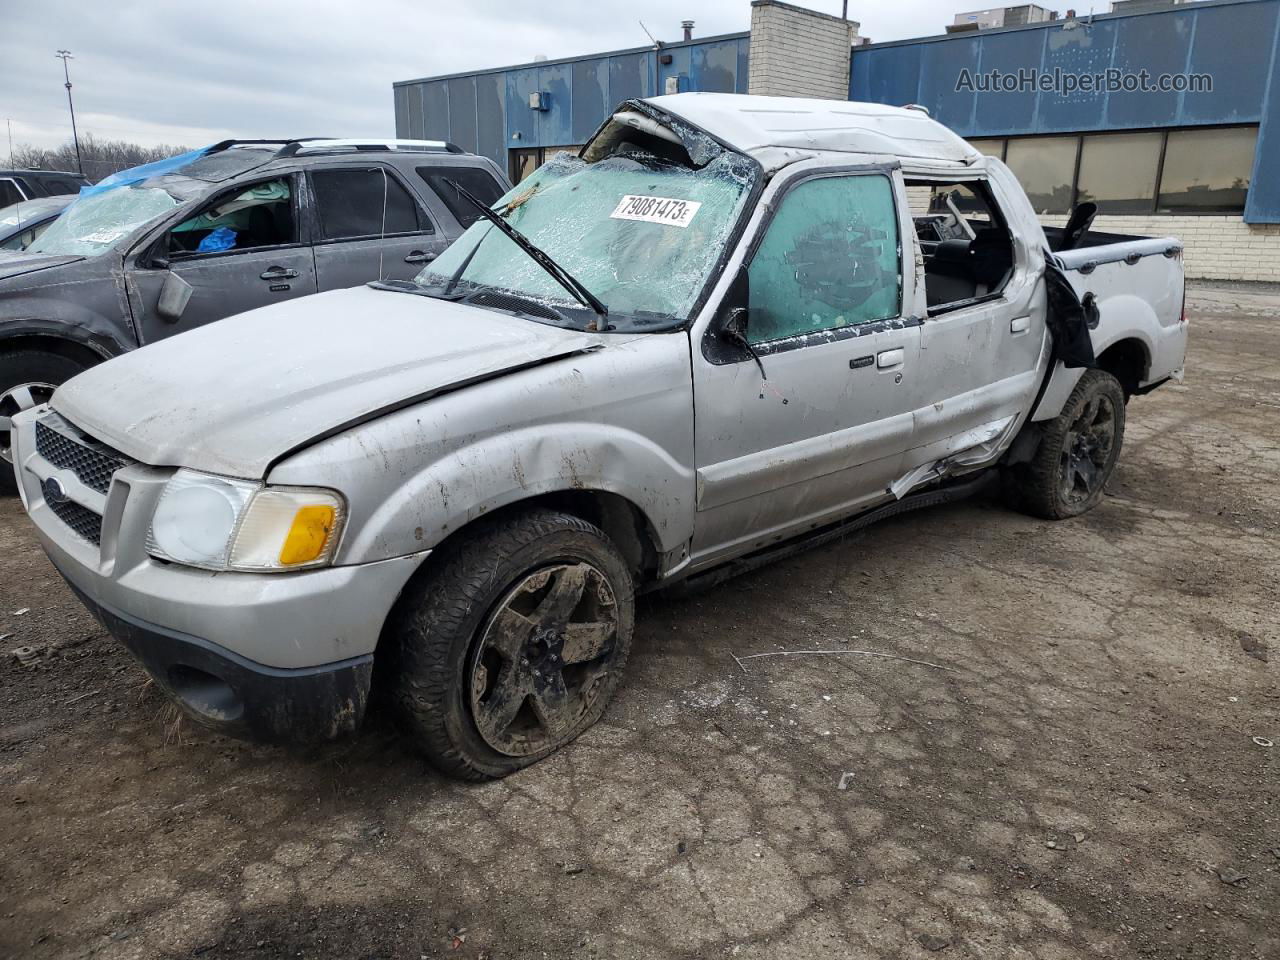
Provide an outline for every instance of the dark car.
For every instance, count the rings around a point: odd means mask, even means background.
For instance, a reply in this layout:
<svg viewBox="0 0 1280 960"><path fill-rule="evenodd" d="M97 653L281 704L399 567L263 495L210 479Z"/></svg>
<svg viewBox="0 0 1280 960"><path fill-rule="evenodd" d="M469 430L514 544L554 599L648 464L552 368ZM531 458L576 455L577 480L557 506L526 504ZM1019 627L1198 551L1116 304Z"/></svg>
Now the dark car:
<svg viewBox="0 0 1280 960"><path fill-rule="evenodd" d="M36 170L0 170L0 207L6 207L21 201L47 197L78 194L81 188L89 186L89 182L83 175L71 172Z"/></svg>
<svg viewBox="0 0 1280 960"><path fill-rule="evenodd" d="M70 203L75 199L75 195L61 195L22 201L0 209L0 251L20 251L31 245Z"/></svg>
<svg viewBox="0 0 1280 960"><path fill-rule="evenodd" d="M0 461L0 491L14 491L9 419L19 410L48 399L55 387L96 362L224 317L304 295L384 279L411 279L476 220L476 213L451 185L455 183L490 204L510 187L497 165L442 141L268 140L231 141L117 174L84 191L22 254L0 255Z"/></svg>

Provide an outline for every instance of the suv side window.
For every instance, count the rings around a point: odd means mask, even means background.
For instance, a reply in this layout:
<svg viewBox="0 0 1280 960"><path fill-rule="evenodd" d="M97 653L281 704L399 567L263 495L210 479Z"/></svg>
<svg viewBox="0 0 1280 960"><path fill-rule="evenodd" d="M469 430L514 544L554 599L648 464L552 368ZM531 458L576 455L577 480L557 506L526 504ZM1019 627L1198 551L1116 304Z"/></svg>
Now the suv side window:
<svg viewBox="0 0 1280 960"><path fill-rule="evenodd" d="M342 168L312 171L310 175L317 206L321 240L345 240L433 232L432 225L409 192L397 178L381 167L367 168Z"/></svg>
<svg viewBox="0 0 1280 960"><path fill-rule="evenodd" d="M80 184L66 178L49 178L45 180L45 185L49 196L66 195L78 194L81 188Z"/></svg>
<svg viewBox="0 0 1280 960"><path fill-rule="evenodd" d="M891 318L900 315L901 279L898 218L890 179L882 174L823 177L804 181L786 193L749 265L750 305L747 335L753 344Z"/></svg>
<svg viewBox="0 0 1280 960"><path fill-rule="evenodd" d="M242 187L221 195L195 215L172 228L168 240L169 255L176 257L288 245L299 242L290 178L284 177Z"/></svg>
<svg viewBox="0 0 1280 960"><path fill-rule="evenodd" d="M6 207L12 204L17 203L25 199L22 193L14 181L9 178L4 178L0 180L0 207Z"/></svg>
<svg viewBox="0 0 1280 960"><path fill-rule="evenodd" d="M487 205L492 205L506 192L490 173L478 167L460 166L423 166L415 169L418 174L447 207L452 215L465 230L480 217L473 206L454 189L450 181L454 181Z"/></svg>

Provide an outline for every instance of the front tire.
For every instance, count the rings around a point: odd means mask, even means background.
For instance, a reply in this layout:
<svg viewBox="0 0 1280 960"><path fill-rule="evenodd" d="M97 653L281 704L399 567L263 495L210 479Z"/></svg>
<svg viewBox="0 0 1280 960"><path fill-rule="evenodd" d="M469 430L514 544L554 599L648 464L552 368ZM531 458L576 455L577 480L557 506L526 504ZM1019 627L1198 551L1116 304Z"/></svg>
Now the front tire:
<svg viewBox="0 0 1280 960"><path fill-rule="evenodd" d="M1104 371L1092 369L1084 373L1058 416L1045 424L1037 451L1031 461L1013 468L1006 480L1006 488L1015 507L1042 519L1059 520L1081 515L1096 506L1115 468L1123 443L1126 395L1118 379Z"/></svg>
<svg viewBox="0 0 1280 960"><path fill-rule="evenodd" d="M47 402L52 395L55 388L85 369L81 364L67 357L41 350L22 349L0 355L0 495L12 495L17 493L16 476L14 472L10 419L21 410Z"/></svg>
<svg viewBox="0 0 1280 960"><path fill-rule="evenodd" d="M600 529L574 516L540 509L487 522L429 559L430 568L406 590L393 629L393 700L402 723L436 768L467 781L499 778L538 761L570 742L598 720L619 683L630 649L634 619L633 578L618 550Z"/></svg>

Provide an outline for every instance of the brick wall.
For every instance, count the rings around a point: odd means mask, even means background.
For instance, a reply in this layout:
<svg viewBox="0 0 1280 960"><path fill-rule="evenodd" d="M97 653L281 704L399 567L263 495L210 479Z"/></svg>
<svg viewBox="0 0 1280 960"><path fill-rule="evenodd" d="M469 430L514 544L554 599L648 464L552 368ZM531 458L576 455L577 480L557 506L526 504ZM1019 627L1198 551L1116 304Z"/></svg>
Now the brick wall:
<svg viewBox="0 0 1280 960"><path fill-rule="evenodd" d="M791 96L848 100L850 48L858 27L856 23L772 0L753 0L749 52L749 93L756 95Z"/></svg>
<svg viewBox="0 0 1280 960"><path fill-rule="evenodd" d="M1097 231L1146 236L1173 236L1183 240L1185 275L1190 278L1280 282L1280 224L1246 224L1240 215L1170 216L1139 216L1099 215L1093 223ZM1061 226L1065 224L1066 216L1041 216L1044 225Z"/></svg>

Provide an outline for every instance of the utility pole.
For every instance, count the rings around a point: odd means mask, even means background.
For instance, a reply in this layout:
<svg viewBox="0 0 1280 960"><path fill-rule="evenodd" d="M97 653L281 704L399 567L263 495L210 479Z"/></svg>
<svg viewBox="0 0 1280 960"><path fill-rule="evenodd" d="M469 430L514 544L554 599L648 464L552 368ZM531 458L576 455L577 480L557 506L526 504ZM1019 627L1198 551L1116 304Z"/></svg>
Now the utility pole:
<svg viewBox="0 0 1280 960"><path fill-rule="evenodd" d="M67 92L70 115L73 132L73 139L77 161L78 172L83 176L83 167L80 148L76 126L72 96L72 85L69 79L69 72L67 60L73 58L70 50L58 50L55 54L56 58L62 59L64 66L65 87Z"/></svg>

